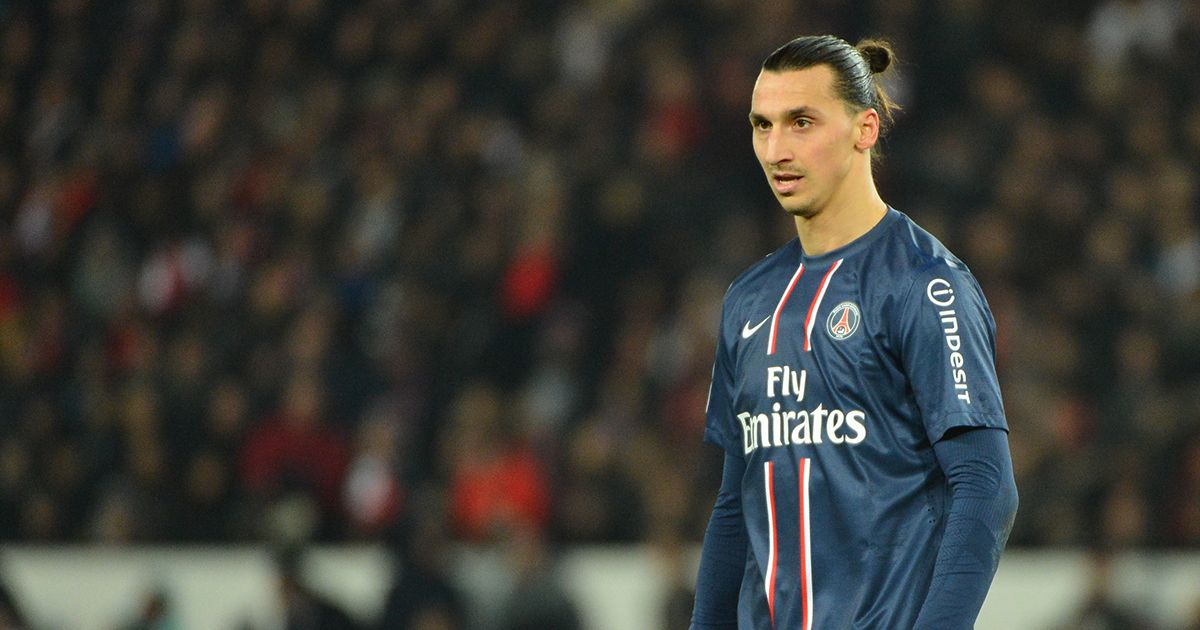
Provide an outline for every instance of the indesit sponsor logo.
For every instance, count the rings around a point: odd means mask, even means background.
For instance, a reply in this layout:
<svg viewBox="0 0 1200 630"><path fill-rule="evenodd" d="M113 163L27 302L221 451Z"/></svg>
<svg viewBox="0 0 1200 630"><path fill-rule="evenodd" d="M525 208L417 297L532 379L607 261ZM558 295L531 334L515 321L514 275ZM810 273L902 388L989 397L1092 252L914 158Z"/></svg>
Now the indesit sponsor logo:
<svg viewBox="0 0 1200 630"><path fill-rule="evenodd" d="M950 353L949 358L951 369L951 375L957 398L969 404L971 403L967 372L964 367L964 357L962 353L962 339L959 333L959 321L956 311L949 307L953 305L955 298L954 291L949 282L939 277L929 282L926 290L927 296L931 303L940 308L938 313L946 343Z"/></svg>

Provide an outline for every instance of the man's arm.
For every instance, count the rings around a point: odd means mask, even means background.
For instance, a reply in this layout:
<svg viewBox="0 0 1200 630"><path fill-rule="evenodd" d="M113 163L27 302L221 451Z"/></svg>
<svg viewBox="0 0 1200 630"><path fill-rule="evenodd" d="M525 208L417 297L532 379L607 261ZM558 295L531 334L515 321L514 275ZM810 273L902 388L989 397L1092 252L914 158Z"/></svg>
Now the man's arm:
<svg viewBox="0 0 1200 630"><path fill-rule="evenodd" d="M995 428L971 428L950 431L934 445L935 454L945 474L951 490L951 500L946 527L935 563L933 579L914 630L971 630L986 596L1013 523L1018 501L1006 431Z"/></svg>
<svg viewBox="0 0 1200 630"><path fill-rule="evenodd" d="M746 559L748 541L742 513L741 485L746 465L744 458L725 452L722 482L705 535L700 560L691 630L737 630L737 606Z"/></svg>

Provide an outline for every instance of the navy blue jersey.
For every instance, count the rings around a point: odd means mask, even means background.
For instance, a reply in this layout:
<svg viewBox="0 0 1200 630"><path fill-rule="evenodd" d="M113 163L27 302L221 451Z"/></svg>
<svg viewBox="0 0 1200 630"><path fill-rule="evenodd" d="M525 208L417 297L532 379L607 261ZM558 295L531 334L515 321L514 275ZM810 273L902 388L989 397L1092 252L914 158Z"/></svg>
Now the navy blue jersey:
<svg viewBox="0 0 1200 630"><path fill-rule="evenodd" d="M739 275L725 297L704 438L747 460L741 500L749 544L738 609L739 629L790 629L911 628L925 599L944 525L949 489L931 446L953 427L992 427L1007 430L994 364L994 321L974 276L942 244L900 212L889 208L884 218L866 234L846 246L820 256L805 256L797 238Z"/></svg>

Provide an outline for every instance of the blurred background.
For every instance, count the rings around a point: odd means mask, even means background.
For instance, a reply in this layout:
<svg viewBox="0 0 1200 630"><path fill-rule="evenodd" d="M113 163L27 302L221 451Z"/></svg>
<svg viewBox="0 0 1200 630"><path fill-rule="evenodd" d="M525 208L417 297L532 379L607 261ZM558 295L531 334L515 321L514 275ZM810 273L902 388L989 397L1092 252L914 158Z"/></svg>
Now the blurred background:
<svg viewBox="0 0 1200 630"><path fill-rule="evenodd" d="M700 441L721 296L735 274L795 235L754 162L746 116L757 67L770 51L798 34L888 37L901 58L887 85L903 107L876 174L884 199L935 233L975 271L998 321L999 365L1022 504L986 615L992 628L1200 628L1200 35L1200 4L1185 0L1062 1L898 0L762 3L749 0L427 0L0 0L0 540L0 628L686 628L697 549L719 481L721 452Z"/></svg>

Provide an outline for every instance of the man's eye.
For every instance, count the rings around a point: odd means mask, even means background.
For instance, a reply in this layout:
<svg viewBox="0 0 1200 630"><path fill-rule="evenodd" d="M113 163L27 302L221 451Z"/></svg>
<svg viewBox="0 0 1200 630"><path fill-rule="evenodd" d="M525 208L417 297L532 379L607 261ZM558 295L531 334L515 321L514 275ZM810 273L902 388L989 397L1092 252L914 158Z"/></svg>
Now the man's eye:
<svg viewBox="0 0 1200 630"><path fill-rule="evenodd" d="M802 128L806 128L811 126L812 122L809 120L804 118L800 118L795 120L793 124L797 127Z"/></svg>
<svg viewBox="0 0 1200 630"><path fill-rule="evenodd" d="M770 127L770 123L767 121L761 120L759 121L755 121L753 124L754 129L758 130L767 131Z"/></svg>

